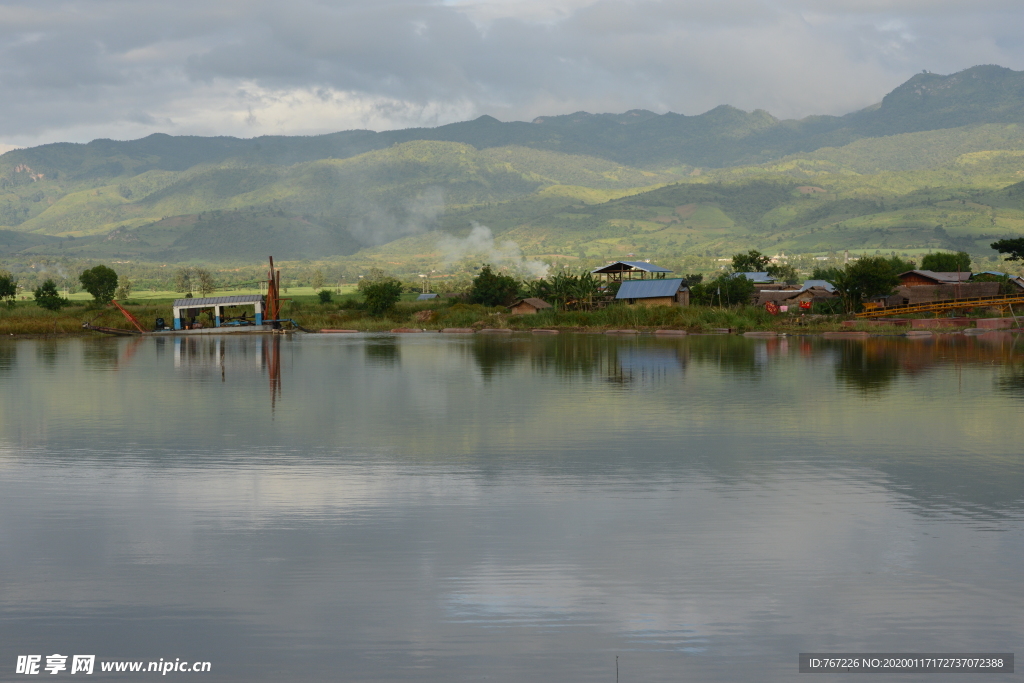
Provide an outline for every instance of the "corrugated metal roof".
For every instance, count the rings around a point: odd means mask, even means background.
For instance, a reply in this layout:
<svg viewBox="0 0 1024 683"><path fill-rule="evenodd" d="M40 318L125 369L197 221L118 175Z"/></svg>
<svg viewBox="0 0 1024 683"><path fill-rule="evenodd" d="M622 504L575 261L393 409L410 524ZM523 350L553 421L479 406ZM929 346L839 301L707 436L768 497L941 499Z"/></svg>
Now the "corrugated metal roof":
<svg viewBox="0 0 1024 683"><path fill-rule="evenodd" d="M667 279L627 280L622 283L615 299L633 299L659 297L673 297L680 289L685 289L682 278Z"/></svg>
<svg viewBox="0 0 1024 683"><path fill-rule="evenodd" d="M173 303L173 307L205 307L219 305L228 305L251 304L263 301L263 296L259 295L238 295L232 296L176 299Z"/></svg>
<svg viewBox="0 0 1024 683"><path fill-rule="evenodd" d="M620 269L615 268L615 266L623 265L628 266L633 269L656 273L667 273L672 271L657 265L645 262L637 262L617 261L613 263L591 271L592 273L613 272L618 272ZM608 271L608 269L613 269L613 271Z"/></svg>
<svg viewBox="0 0 1024 683"><path fill-rule="evenodd" d="M954 283L958 281L965 282L969 280L972 274L970 271L963 271L959 273L955 272L939 272L927 270L922 270L918 269L901 273L899 277L912 273L917 274L926 278L931 279L939 284Z"/></svg>
<svg viewBox="0 0 1024 683"><path fill-rule="evenodd" d="M818 287L823 288L830 292L835 292L835 286L831 283L825 280L815 279L805 280L799 291L804 291L813 287Z"/></svg>
<svg viewBox="0 0 1024 683"><path fill-rule="evenodd" d="M422 293L417 297L417 301L430 300L436 299L439 295L436 293Z"/></svg>

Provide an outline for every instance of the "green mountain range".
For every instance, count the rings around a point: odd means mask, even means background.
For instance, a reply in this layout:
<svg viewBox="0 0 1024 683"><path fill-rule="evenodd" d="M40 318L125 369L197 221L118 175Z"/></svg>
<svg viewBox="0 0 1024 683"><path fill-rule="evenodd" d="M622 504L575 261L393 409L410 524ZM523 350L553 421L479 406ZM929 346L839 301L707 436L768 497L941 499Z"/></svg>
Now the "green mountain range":
<svg viewBox="0 0 1024 683"><path fill-rule="evenodd" d="M636 110L620 114L575 114L504 123L490 117L433 128L382 132L350 131L310 137L267 136L251 139L154 136L132 141L97 140L87 144L57 143L0 155L0 258L12 262L49 258L154 262L252 262L272 253L280 259L361 259L422 268L443 257L437 240L443 234L464 236L473 224L487 225L499 240L514 240L525 254L555 260L597 261L631 255L662 259L723 256L741 248L818 254L845 249L899 251L960 248L984 256L992 239L1024 233L1024 73L996 66L978 66L949 76L920 73L885 96L879 104L847 115L780 120L761 110L749 113L724 105L696 117Z"/></svg>

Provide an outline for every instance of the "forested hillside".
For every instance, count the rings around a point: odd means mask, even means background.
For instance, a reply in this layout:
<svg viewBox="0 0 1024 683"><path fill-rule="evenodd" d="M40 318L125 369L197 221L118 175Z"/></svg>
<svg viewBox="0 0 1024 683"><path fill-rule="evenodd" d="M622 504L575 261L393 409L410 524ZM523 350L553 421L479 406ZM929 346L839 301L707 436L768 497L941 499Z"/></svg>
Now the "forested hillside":
<svg viewBox="0 0 1024 683"><path fill-rule="evenodd" d="M634 111L618 114L573 114L505 124L489 117L435 128L385 132L351 131L313 137L207 138L154 135L141 140L45 145L0 156L0 256L16 268L39 259L86 260L252 262L273 253L280 259L384 260L393 268L427 267L444 257L438 237L467 235L472 224L485 225L501 240L513 240L524 253L548 260L588 264L631 254L648 258L719 257L740 249L809 254L851 249L914 253L936 249L960 249L985 257L993 238L1024 234L1024 73L987 65L949 76L921 73L884 97L880 104L846 116L780 121L763 111L747 113L723 105L697 117Z"/></svg>

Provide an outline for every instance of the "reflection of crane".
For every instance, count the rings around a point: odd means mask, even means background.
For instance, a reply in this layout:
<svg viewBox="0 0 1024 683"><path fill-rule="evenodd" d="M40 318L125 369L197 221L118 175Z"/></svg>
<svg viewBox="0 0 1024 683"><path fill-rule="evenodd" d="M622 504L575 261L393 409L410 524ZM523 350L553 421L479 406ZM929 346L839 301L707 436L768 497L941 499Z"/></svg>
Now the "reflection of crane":
<svg viewBox="0 0 1024 683"><path fill-rule="evenodd" d="M280 279L280 270L275 270L272 255L269 259L270 268L268 273L266 301L266 310L264 316L268 321L279 321L280 305L279 289Z"/></svg>
<svg viewBox="0 0 1024 683"><path fill-rule="evenodd" d="M1012 310L1012 304L1024 304L1024 293L1020 294L990 297L982 297L946 300L915 304L908 304L890 307L870 309L856 314L856 318L869 318L900 315L909 313L938 312L981 307L997 307Z"/></svg>
<svg viewBox="0 0 1024 683"><path fill-rule="evenodd" d="M275 334L268 342L263 344L263 361L268 371L270 383L271 404L272 414L276 406L276 401L281 395L281 373L280 350L280 336Z"/></svg>

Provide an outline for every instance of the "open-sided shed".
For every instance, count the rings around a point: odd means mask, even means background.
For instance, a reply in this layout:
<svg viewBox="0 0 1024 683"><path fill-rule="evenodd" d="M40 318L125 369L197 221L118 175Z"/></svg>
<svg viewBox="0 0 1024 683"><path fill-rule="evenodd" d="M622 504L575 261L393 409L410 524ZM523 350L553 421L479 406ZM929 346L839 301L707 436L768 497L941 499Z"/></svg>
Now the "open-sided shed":
<svg viewBox="0 0 1024 683"><path fill-rule="evenodd" d="M174 330L191 329L194 320L200 315L202 311L212 309L214 313L214 325L218 327L233 322L228 320L227 309L237 307L254 307L254 314L252 318L248 318L248 311L244 311L235 319L233 324L249 324L262 325L264 321L264 296L254 295L220 296L216 297L175 299L173 305Z"/></svg>
<svg viewBox="0 0 1024 683"><path fill-rule="evenodd" d="M647 262L617 261L603 267L592 270L591 273L607 280L616 281L639 279L664 278L667 273L671 273L671 270Z"/></svg>

